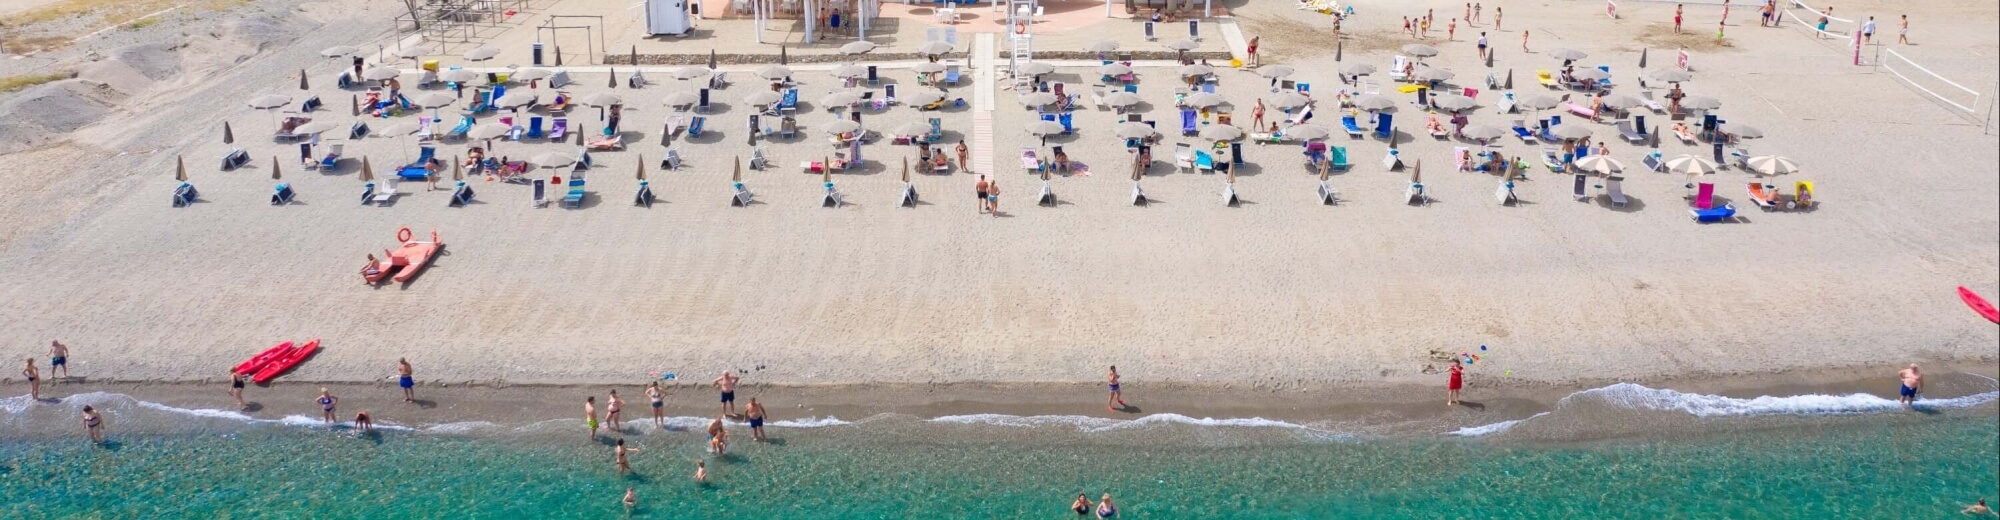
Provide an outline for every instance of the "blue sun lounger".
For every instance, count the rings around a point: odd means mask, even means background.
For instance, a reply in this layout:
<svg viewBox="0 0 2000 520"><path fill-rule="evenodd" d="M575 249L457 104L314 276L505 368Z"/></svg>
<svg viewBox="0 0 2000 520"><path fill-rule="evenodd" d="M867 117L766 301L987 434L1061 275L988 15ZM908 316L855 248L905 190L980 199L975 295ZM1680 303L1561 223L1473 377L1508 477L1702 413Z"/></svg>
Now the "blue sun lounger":
<svg viewBox="0 0 2000 520"><path fill-rule="evenodd" d="M1181 126L1181 133L1184 135L1192 135L1197 133L1196 111L1192 109L1182 109L1180 112L1182 125Z"/></svg>
<svg viewBox="0 0 2000 520"><path fill-rule="evenodd" d="M1342 116L1342 125L1350 137L1359 138L1365 135L1365 130L1358 126L1357 121L1354 116Z"/></svg>

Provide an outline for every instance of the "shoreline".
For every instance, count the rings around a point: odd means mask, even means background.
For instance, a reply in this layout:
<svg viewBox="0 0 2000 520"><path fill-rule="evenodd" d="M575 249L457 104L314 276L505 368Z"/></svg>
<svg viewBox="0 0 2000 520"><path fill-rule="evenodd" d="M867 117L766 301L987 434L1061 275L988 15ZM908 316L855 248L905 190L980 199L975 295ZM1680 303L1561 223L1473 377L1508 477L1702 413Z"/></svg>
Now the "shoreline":
<svg viewBox="0 0 2000 520"><path fill-rule="evenodd" d="M1194 420L1265 420L1330 432L1363 436L1439 435L1470 428L1526 419L1551 411L1567 396L1620 383L1685 393L1740 399L1817 395L1842 396L1861 393L1893 400L1896 382L1881 370L1830 369L1741 376L1688 376L1574 385L1558 385L1469 377L1464 407L1445 407L1442 386L1389 383L1321 385L1302 389L1242 388L1199 384L1126 382L1127 400L1133 406L1119 413L1106 410L1102 384L1066 383L833 384L821 385L739 384L737 408L756 396L770 408L770 421L855 421L883 415L912 416L923 420L970 416L1053 417L1128 420L1171 414ZM247 417L270 421L291 416L318 417L311 399L323 385L339 397L342 420L365 408L380 422L417 427L468 422L519 425L577 417L583 396L597 396L602 413L605 391L616 388L626 400L626 422L645 426L651 421L642 385L565 384L551 385L419 384L416 404L404 404L395 384L287 382L246 389ZM66 381L43 386L44 401L103 391L181 409L234 411L225 383L129 381ZM1927 399L1946 399L1995 391L1993 365L1932 365L1927 368ZM671 418L710 417L720 411L712 386L669 385L665 415ZM4 391L27 390L19 383L0 386Z"/></svg>

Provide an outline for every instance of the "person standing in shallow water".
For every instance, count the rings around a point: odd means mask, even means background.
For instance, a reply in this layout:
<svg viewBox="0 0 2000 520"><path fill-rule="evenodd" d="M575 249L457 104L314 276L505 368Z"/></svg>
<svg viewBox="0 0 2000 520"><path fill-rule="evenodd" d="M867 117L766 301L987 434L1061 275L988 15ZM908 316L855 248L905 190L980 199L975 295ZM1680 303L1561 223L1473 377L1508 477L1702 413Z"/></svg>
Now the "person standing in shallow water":
<svg viewBox="0 0 2000 520"><path fill-rule="evenodd" d="M321 393L316 400L317 404L322 407L322 418L324 423L331 425L337 423L336 410L338 400L336 396L332 395L327 388L322 387Z"/></svg>
<svg viewBox="0 0 2000 520"><path fill-rule="evenodd" d="M586 414L586 425L589 431L589 439L594 441L596 436L599 425L594 396L587 396L585 401L584 410Z"/></svg>
<svg viewBox="0 0 2000 520"><path fill-rule="evenodd" d="M26 364L22 373L25 377L31 388L31 400L40 400L39 391L39 383L40 375L34 359L35 358L26 358Z"/></svg>
<svg viewBox="0 0 2000 520"><path fill-rule="evenodd" d="M609 391L607 402L606 422L609 429L615 431L620 431L622 427L622 411L624 402L618 395L615 389Z"/></svg>
<svg viewBox="0 0 2000 520"><path fill-rule="evenodd" d="M83 406L81 418L87 434L94 444L104 444L102 422L102 416L91 406Z"/></svg>
<svg viewBox="0 0 2000 520"><path fill-rule="evenodd" d="M1913 363L1899 373L1899 378L1901 385L1899 392L1899 403L1909 408L1913 408L1915 402L1919 397L1922 391L1923 377L1917 364Z"/></svg>
<svg viewBox="0 0 2000 520"><path fill-rule="evenodd" d="M1447 406L1455 406L1459 404L1459 396L1463 386L1463 364L1455 358L1449 370Z"/></svg>
<svg viewBox="0 0 2000 520"><path fill-rule="evenodd" d="M658 381L653 381L649 385L645 393L650 403L653 423L657 428L664 428L664 415L663 408L666 395L664 390L660 388Z"/></svg>
<svg viewBox="0 0 2000 520"><path fill-rule="evenodd" d="M756 397L751 397L745 409L745 415L752 431L753 441L765 441L764 426L765 416L766 412L764 406L760 403Z"/></svg>
<svg viewBox="0 0 2000 520"><path fill-rule="evenodd" d="M1107 375L1107 379L1109 394L1107 405L1108 409L1115 412L1127 406L1125 402L1122 398L1122 393L1120 383L1120 376L1114 365L1109 367Z"/></svg>

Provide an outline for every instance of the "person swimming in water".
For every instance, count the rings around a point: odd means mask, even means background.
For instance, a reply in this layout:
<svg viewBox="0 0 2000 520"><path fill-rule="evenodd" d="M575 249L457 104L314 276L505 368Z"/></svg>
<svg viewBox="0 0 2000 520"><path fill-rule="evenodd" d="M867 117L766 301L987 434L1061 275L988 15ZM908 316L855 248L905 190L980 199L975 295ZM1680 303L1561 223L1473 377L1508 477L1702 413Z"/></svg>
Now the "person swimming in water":
<svg viewBox="0 0 2000 520"><path fill-rule="evenodd" d="M587 396L584 408L586 415L586 424L589 430L589 439L595 440L599 424L595 403L594 396Z"/></svg>
<svg viewBox="0 0 2000 520"><path fill-rule="evenodd" d="M1109 493L1105 493L1101 497L1096 510L1096 513L1099 518L1111 518L1116 516L1118 511L1116 506L1113 504L1112 497Z"/></svg>
<svg viewBox="0 0 2000 520"><path fill-rule="evenodd" d="M102 418L92 406L87 405L82 408L82 422L86 430L86 433L93 443L100 444L104 444L102 424Z"/></svg>
<svg viewBox="0 0 2000 520"><path fill-rule="evenodd" d="M372 418L366 410L362 410L357 413L353 420L355 428L361 433L374 433Z"/></svg>
<svg viewBox="0 0 2000 520"><path fill-rule="evenodd" d="M1975 504L1969 506L1962 510L1962 514L1969 514L1982 516L1989 516L1994 515L1994 511L1987 506L1984 499L1980 498Z"/></svg>
<svg viewBox="0 0 2000 520"><path fill-rule="evenodd" d="M753 434L753 441L761 442L765 440L764 428L765 414L765 408L755 397L751 397L745 408L745 414Z"/></svg>
<svg viewBox="0 0 2000 520"><path fill-rule="evenodd" d="M639 451L637 448L627 448L625 440L621 438L616 441L614 448L614 456L617 469L621 475L632 471L629 463L628 454Z"/></svg>
<svg viewBox="0 0 2000 520"><path fill-rule="evenodd" d="M697 460L697 470L694 477L697 483L706 483L708 479L708 472L706 468L704 460Z"/></svg>
<svg viewBox="0 0 2000 520"><path fill-rule="evenodd" d="M615 389L609 391L609 395L607 399L607 411L605 417L607 425L610 430L617 431L621 430L622 410L624 402L618 395Z"/></svg>
<svg viewBox="0 0 2000 520"><path fill-rule="evenodd" d="M1085 493L1080 492L1076 497L1072 504L1071 509L1075 514L1081 516L1090 514L1093 505Z"/></svg>
<svg viewBox="0 0 2000 520"><path fill-rule="evenodd" d="M331 425L337 423L336 410L338 400L336 396L332 395L327 388L322 387L321 393L316 400L317 404L322 407L322 419L325 424Z"/></svg>
<svg viewBox="0 0 2000 520"><path fill-rule="evenodd" d="M658 428L664 428L664 413L663 408L666 395L665 391L660 387L658 381L653 381L649 385L645 393L650 402L651 407L653 424Z"/></svg>

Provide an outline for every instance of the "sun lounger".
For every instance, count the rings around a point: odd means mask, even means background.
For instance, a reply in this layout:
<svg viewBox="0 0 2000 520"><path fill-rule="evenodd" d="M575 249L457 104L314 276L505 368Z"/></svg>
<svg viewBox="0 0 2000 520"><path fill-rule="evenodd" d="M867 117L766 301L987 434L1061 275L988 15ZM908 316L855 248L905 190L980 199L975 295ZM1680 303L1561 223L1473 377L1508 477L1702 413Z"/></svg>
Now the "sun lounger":
<svg viewBox="0 0 2000 520"><path fill-rule="evenodd" d="M1642 164L1649 170L1657 172L1665 172L1663 156L1659 150L1653 150L1642 159Z"/></svg>
<svg viewBox="0 0 2000 520"><path fill-rule="evenodd" d="M587 148L593 150L623 150L623 144L622 133L606 136L598 136L588 139L586 143Z"/></svg>
<svg viewBox="0 0 2000 520"><path fill-rule="evenodd" d="M545 207L548 202L546 195L546 184L544 180L538 179L532 180L532 192L531 207L538 208Z"/></svg>
<svg viewBox="0 0 2000 520"><path fill-rule="evenodd" d="M1328 156L1329 152L1328 146L1323 142L1309 142L1304 145L1302 153L1305 159L1305 166L1309 169L1315 169L1319 168L1323 161L1329 160Z"/></svg>
<svg viewBox="0 0 2000 520"><path fill-rule="evenodd" d="M1375 137L1393 141L1393 116L1388 113L1379 113L1377 120L1377 124L1373 134Z"/></svg>
<svg viewBox="0 0 2000 520"><path fill-rule="evenodd" d="M1512 121L1512 129L1516 136L1525 144L1534 145L1538 142L1533 133L1526 128L1522 119L1516 119Z"/></svg>
<svg viewBox="0 0 2000 520"><path fill-rule="evenodd" d="M474 199L474 193L472 188L464 181L456 181L451 198L447 205L451 207L461 207L471 204Z"/></svg>
<svg viewBox="0 0 2000 520"><path fill-rule="evenodd" d="M1666 107L1654 99L1651 91L1641 91L1640 96L1641 105L1658 114L1666 114Z"/></svg>
<svg viewBox="0 0 2000 520"><path fill-rule="evenodd" d="M781 98L775 109L780 112L789 114L796 112L798 105L799 91L795 88L788 88L783 91Z"/></svg>
<svg viewBox="0 0 2000 520"><path fill-rule="evenodd" d="M1775 190L1768 192L1764 189L1763 183L1759 182L1748 182L1747 191L1750 199L1761 209L1765 211L1771 211L1778 207Z"/></svg>
<svg viewBox="0 0 2000 520"><path fill-rule="evenodd" d="M570 107L571 99L568 93L558 91L552 102L543 106L544 110L551 115L562 115Z"/></svg>
<svg viewBox="0 0 2000 520"><path fill-rule="evenodd" d="M634 197L634 205L649 208L655 200L655 196L650 187L649 181L641 180Z"/></svg>
<svg viewBox="0 0 2000 520"><path fill-rule="evenodd" d="M464 138L475 123L473 116L462 116L459 122L448 132L447 137L456 138Z"/></svg>
<svg viewBox="0 0 2000 520"><path fill-rule="evenodd" d="M1401 169L1404 165L1400 160L1400 151L1392 148L1388 150L1382 162L1385 170L1394 171Z"/></svg>
<svg viewBox="0 0 2000 520"><path fill-rule="evenodd" d="M398 189L398 184L393 178L380 186L380 189L375 192L371 202L379 207L393 204L395 197L399 194Z"/></svg>
<svg viewBox="0 0 2000 520"><path fill-rule="evenodd" d="M1714 185L1711 183L1699 183L1697 186L1697 191L1692 204L1695 209L1710 209L1714 207L1713 200Z"/></svg>
<svg viewBox="0 0 2000 520"><path fill-rule="evenodd" d="M185 207L191 205L199 199L198 191L189 183L183 182L174 189L172 204L173 207Z"/></svg>
<svg viewBox="0 0 2000 520"><path fill-rule="evenodd" d="M367 205L371 203L377 186L374 182L367 183L364 183L364 188L360 198L360 205Z"/></svg>
<svg viewBox="0 0 2000 520"><path fill-rule="evenodd" d="M1442 127L1442 126L1435 128L1429 128L1427 124L1427 133L1432 136L1437 140L1447 140L1450 136L1450 130Z"/></svg>
<svg viewBox="0 0 2000 520"><path fill-rule="evenodd" d="M1392 66L1389 71L1390 78L1394 81L1406 81L1410 78L1404 74L1404 69L1408 66L1409 58L1401 55L1397 55L1393 57Z"/></svg>
<svg viewBox="0 0 2000 520"><path fill-rule="evenodd" d="M1365 135L1365 130L1358 126L1358 124L1354 116L1342 116L1342 123L1344 128L1350 137L1359 139Z"/></svg>
<svg viewBox="0 0 2000 520"><path fill-rule="evenodd" d="M1582 173L1578 173L1573 176L1573 197L1580 202L1588 200L1589 175Z"/></svg>
<svg viewBox="0 0 2000 520"><path fill-rule="evenodd" d="M944 83L956 86L960 82L961 76L959 65L951 64L946 66Z"/></svg>
<svg viewBox="0 0 2000 520"><path fill-rule="evenodd" d="M1421 183L1410 183L1406 189L1403 197L1407 204L1412 205L1427 206L1430 202L1425 185Z"/></svg>
<svg viewBox="0 0 2000 520"><path fill-rule="evenodd" d="M1176 171L1180 171L1184 170L1192 172L1195 167L1195 158L1194 151L1188 143L1176 143L1175 149L1173 155L1175 162Z"/></svg>
<svg viewBox="0 0 2000 520"><path fill-rule="evenodd" d="M1814 197L1814 186L1812 182L1808 181L1799 181L1795 183L1795 189L1794 200L1789 203L1788 207L1805 211L1809 211L1815 208L1816 203Z"/></svg>
<svg viewBox="0 0 2000 520"><path fill-rule="evenodd" d="M539 116L535 116L530 118L525 137L528 139L541 139L545 137L545 133L543 127L543 118Z"/></svg>
<svg viewBox="0 0 2000 520"><path fill-rule="evenodd" d="M1692 218L1699 223L1712 223L1728 221L1734 218L1736 210L1732 205L1724 205L1723 207L1706 209L1691 209L1690 212Z"/></svg>
<svg viewBox="0 0 2000 520"><path fill-rule="evenodd" d="M1617 129L1625 140L1632 143L1641 143L1646 141L1646 136L1635 127L1632 120L1627 119L1617 121L1615 125Z"/></svg>
<svg viewBox="0 0 2000 520"><path fill-rule="evenodd" d="M1541 69L1536 71L1536 76L1539 82L1544 86L1551 89L1558 88L1558 84L1551 73L1549 69Z"/></svg>
<svg viewBox="0 0 2000 520"><path fill-rule="evenodd" d="M1605 188L1607 195L1614 206L1622 207L1626 205L1629 201L1622 191L1622 177L1614 176L1610 176L1605 179Z"/></svg>
<svg viewBox="0 0 2000 520"><path fill-rule="evenodd" d="M271 205L278 206L286 205L294 201L296 193L288 183L279 183L274 188L274 192L270 200Z"/></svg>
<svg viewBox="0 0 2000 520"><path fill-rule="evenodd" d="M691 121L687 131L688 138L695 138L700 137L704 130L705 116L694 116Z"/></svg>
<svg viewBox="0 0 2000 520"><path fill-rule="evenodd" d="M572 176L568 183L568 189L562 202L563 207L571 209L579 209L587 194L585 190L585 180L580 176Z"/></svg>
<svg viewBox="0 0 2000 520"><path fill-rule="evenodd" d="M1571 102L1564 105L1565 110L1576 115L1589 118L1596 118L1596 111L1589 106L1587 106Z"/></svg>
<svg viewBox="0 0 2000 520"><path fill-rule="evenodd" d="M1183 136L1197 134L1197 115L1195 110L1191 109L1183 109L1180 111L1181 121L1181 132Z"/></svg>
<svg viewBox="0 0 2000 520"><path fill-rule="evenodd" d="M1346 147L1337 146L1330 147L1330 157L1331 163L1328 167L1333 171L1347 171L1352 167Z"/></svg>
<svg viewBox="0 0 2000 520"><path fill-rule="evenodd" d="M1213 155L1204 150L1195 150L1195 169L1201 171L1209 173L1214 173L1216 166Z"/></svg>
<svg viewBox="0 0 2000 520"><path fill-rule="evenodd" d="M344 150L344 145L340 143L334 143L329 145L327 154L317 162L318 168L324 170L330 170L335 168Z"/></svg>
<svg viewBox="0 0 2000 520"><path fill-rule="evenodd" d="M1683 128L1677 128L1674 132L1675 135L1683 144L1692 145L1698 144L1697 136L1692 133L1689 129Z"/></svg>
<svg viewBox="0 0 2000 520"><path fill-rule="evenodd" d="M1502 181L1496 190L1495 195L1497 202L1504 206L1508 206L1518 204L1519 200L1514 191L1514 184L1510 181Z"/></svg>

